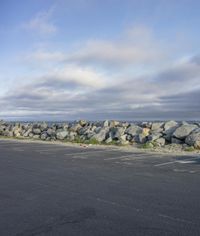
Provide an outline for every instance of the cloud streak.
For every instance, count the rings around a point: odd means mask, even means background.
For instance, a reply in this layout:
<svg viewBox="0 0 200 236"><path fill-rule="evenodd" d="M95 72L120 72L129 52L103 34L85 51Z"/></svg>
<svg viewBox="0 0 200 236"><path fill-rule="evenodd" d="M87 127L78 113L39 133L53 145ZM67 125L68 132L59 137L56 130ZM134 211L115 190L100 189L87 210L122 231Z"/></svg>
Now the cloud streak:
<svg viewBox="0 0 200 236"><path fill-rule="evenodd" d="M114 118L121 119L144 119L147 117L154 119L172 118L179 119L191 119L200 115L199 103L200 99L200 87L198 87L198 79L200 76L200 66L194 63L193 58L181 64L175 64L172 68L170 67L148 76L136 76L132 78L126 78L120 79L114 76L110 82L108 77L94 70L82 68L74 65L69 67L63 68L57 72L50 73L43 76L22 87L15 87L8 95L1 98L0 107L5 117L9 116L15 111L18 119L27 119L31 117L37 119L43 119L49 117L53 119L75 119L79 118L96 119ZM196 84L197 86L190 86Z"/></svg>
<svg viewBox="0 0 200 236"><path fill-rule="evenodd" d="M34 17L27 22L22 24L22 28L28 31L35 32L42 34L51 34L57 32L57 28L55 24L53 23L51 19L54 11L54 7L51 7L49 10L37 13Z"/></svg>

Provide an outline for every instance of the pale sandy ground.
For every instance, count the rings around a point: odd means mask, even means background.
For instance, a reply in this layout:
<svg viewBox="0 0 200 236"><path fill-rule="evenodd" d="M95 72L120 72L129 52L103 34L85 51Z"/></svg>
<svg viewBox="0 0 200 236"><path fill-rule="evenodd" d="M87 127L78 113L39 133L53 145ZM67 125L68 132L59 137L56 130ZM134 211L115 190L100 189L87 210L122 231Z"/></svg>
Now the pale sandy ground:
<svg viewBox="0 0 200 236"><path fill-rule="evenodd" d="M105 145L101 144L99 145L74 143L70 142L54 141L47 141L28 139L20 139L0 137L0 140L4 141L8 141L24 143L36 143L52 145L59 145L69 147L86 148L93 149L97 148L118 150L130 152L147 153L151 154L156 153L160 154L161 155L167 155L165 154L172 155L193 155L200 154L200 150L190 151L185 151L180 147L175 147L170 145L166 145L163 147L149 148L147 149L139 147L139 145L129 145L123 146L109 145Z"/></svg>

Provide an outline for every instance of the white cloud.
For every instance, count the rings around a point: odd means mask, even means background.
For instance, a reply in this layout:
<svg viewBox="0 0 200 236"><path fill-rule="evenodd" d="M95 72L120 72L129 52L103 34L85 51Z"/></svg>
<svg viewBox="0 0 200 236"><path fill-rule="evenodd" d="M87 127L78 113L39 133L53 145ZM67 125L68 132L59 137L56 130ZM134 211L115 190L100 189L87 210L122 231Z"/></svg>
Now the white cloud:
<svg viewBox="0 0 200 236"><path fill-rule="evenodd" d="M119 66L126 66L137 65L142 63L147 64L160 63L162 59L166 60L167 52L163 50L159 42L153 36L151 32L147 28L141 27L132 28L123 34L117 39L113 40L101 40L97 39L93 40L89 40L81 44L77 50L66 57L66 61L72 61L76 63L87 64L91 64L96 63L105 66L112 66L110 65Z"/></svg>
<svg viewBox="0 0 200 236"><path fill-rule="evenodd" d="M45 63L52 61L57 62L61 62L72 63L82 65L87 65L96 67L100 67L107 70L113 68L119 68L135 67L143 65L150 66L157 64L161 64L162 60L166 62L168 56L168 52L165 50L163 50L161 44L154 37L152 33L149 29L140 26L132 28L123 33L116 39L108 40L96 39L92 39L79 43L79 46L75 46L69 51L56 51L38 50L27 55L26 58L29 58L29 61L39 61Z"/></svg>
<svg viewBox="0 0 200 236"><path fill-rule="evenodd" d="M66 57L66 55L64 53L60 52L53 52L41 50L37 50L37 51L30 53L27 55L24 56L26 57L22 60L26 59L24 60L30 63L37 62L41 63L54 62L59 62L57 63L64 61Z"/></svg>
<svg viewBox="0 0 200 236"><path fill-rule="evenodd" d="M34 31L43 34L51 34L56 32L57 31L57 27L56 26L51 20L54 9L54 7L51 7L50 9L46 11L40 12L33 18L27 22L22 25L22 28L30 31Z"/></svg>

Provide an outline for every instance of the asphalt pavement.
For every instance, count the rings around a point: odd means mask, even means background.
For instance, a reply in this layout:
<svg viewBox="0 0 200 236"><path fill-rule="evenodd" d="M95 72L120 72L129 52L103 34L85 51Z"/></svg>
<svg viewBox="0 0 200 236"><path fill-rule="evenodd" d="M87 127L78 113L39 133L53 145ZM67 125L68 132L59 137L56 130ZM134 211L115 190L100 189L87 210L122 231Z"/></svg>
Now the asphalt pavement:
<svg viewBox="0 0 200 236"><path fill-rule="evenodd" d="M183 156L152 154L108 148L76 147L42 143L28 143L6 140L0 140L0 236L8 236L55 236L119 236L158 236L177 236L200 236L200 156L187 154Z"/></svg>

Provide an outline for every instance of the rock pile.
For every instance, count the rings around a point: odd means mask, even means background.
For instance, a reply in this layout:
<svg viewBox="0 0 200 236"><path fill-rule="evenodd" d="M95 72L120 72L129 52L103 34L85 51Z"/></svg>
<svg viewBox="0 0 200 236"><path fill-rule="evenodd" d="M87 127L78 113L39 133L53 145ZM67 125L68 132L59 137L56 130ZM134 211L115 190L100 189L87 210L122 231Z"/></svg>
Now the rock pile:
<svg viewBox="0 0 200 236"><path fill-rule="evenodd" d="M138 124L133 123L114 121L92 122L81 120L76 122L62 123L49 124L45 122L37 123L16 123L0 121L0 136L23 138L30 138L50 141L53 140L64 140L73 142L94 143L119 144L123 145L136 143L139 144L149 144L153 146L163 146L169 144L179 144L188 146L192 146L195 148L200 148L200 123L192 123L171 121L163 122L142 122Z"/></svg>

